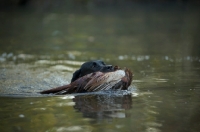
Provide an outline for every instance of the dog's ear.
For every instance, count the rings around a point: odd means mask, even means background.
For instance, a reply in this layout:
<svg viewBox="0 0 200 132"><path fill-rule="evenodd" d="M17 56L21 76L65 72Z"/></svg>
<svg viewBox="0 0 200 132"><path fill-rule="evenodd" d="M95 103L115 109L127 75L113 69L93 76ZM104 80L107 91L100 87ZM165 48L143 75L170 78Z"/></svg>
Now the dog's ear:
<svg viewBox="0 0 200 132"><path fill-rule="evenodd" d="M81 69L78 70L73 73L73 76L71 80L71 83L78 79L81 75Z"/></svg>

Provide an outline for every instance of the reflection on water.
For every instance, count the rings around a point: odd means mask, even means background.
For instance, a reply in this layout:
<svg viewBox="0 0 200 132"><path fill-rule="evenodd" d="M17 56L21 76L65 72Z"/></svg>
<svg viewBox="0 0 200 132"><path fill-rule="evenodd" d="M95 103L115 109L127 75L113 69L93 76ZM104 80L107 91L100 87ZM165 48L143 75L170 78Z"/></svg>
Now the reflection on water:
<svg viewBox="0 0 200 132"><path fill-rule="evenodd" d="M83 113L83 117L86 117L98 119L111 118L111 117L116 118L125 118L127 117L125 113L123 112L126 110L131 109L132 102L132 98L131 95L126 95L121 97L116 96L112 96L107 94L105 95L92 95L74 96L76 97L72 100L76 103L75 104L74 108Z"/></svg>

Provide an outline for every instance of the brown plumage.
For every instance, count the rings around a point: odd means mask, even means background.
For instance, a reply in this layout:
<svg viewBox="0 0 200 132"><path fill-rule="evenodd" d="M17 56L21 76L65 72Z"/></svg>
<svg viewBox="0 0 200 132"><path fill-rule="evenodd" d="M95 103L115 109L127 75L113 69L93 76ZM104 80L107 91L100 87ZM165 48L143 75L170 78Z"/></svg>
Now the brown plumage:
<svg viewBox="0 0 200 132"><path fill-rule="evenodd" d="M58 94L65 94L78 93L89 92L93 92L103 90L115 89L126 90L130 85L132 81L132 72L128 69L123 70L116 66L114 68L115 70L111 72L105 72L107 73L99 72L100 71L92 73L91 73L84 76L67 85L62 86L48 90L46 90L39 93L43 94L47 94L51 93Z"/></svg>

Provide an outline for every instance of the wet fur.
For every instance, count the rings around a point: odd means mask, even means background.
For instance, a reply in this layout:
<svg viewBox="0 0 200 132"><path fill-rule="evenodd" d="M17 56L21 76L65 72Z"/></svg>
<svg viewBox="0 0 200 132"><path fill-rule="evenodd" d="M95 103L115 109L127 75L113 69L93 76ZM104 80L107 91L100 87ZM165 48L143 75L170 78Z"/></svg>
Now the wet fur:
<svg viewBox="0 0 200 132"><path fill-rule="evenodd" d="M79 78L91 73L99 71L104 72L102 73L114 71L113 66L111 65L106 65L103 61L99 60L96 60L94 61L85 62L85 63L81 65L81 68L74 72L73 76L71 80L71 82L73 82Z"/></svg>

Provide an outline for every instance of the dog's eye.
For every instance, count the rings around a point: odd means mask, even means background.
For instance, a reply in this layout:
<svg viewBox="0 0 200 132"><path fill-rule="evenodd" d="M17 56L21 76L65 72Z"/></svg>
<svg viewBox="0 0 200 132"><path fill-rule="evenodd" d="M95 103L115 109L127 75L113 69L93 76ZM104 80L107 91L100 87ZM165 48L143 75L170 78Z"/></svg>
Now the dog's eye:
<svg viewBox="0 0 200 132"><path fill-rule="evenodd" d="M103 62L102 63L103 65L107 65Z"/></svg>
<svg viewBox="0 0 200 132"><path fill-rule="evenodd" d="M97 66L97 65L94 61L92 67L93 68Z"/></svg>

